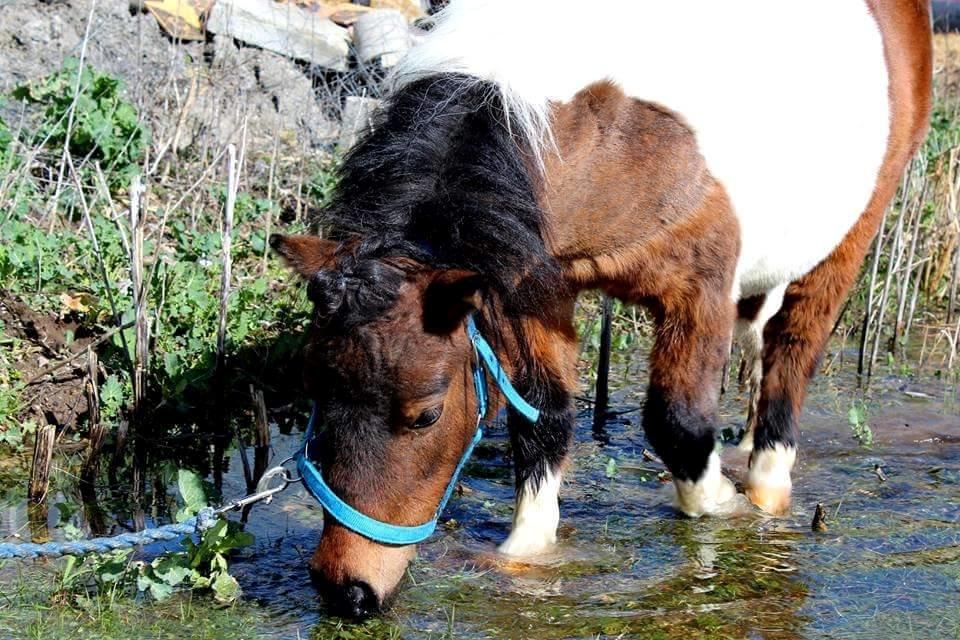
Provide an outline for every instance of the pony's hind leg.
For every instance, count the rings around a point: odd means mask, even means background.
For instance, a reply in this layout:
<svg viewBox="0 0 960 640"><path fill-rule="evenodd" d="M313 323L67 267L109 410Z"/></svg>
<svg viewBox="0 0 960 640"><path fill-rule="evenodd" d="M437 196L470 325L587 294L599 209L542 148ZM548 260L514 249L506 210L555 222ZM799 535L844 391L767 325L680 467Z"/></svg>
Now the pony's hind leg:
<svg viewBox="0 0 960 640"><path fill-rule="evenodd" d="M808 382L816 369L842 302L855 279L870 244L880 226L884 210L893 197L905 166L922 141L929 117L932 73L929 3L897 2L870 2L870 9L889 41L885 41L892 113L887 156L878 174L873 196L864 213L831 254L811 271L788 286L780 311L768 322L764 332L763 376L754 443L747 483L747 496L757 505L768 512L779 513L788 509L791 497L791 470L796 459L797 423Z"/></svg>
<svg viewBox="0 0 960 640"><path fill-rule="evenodd" d="M535 369L516 372L514 383L525 398L541 411L536 426L512 410L508 412L508 423L516 480L516 505L511 533L498 549L503 553L514 556L527 556L541 552L555 542L559 518L558 495L572 437L574 419L572 397L576 377L575 362L577 351L576 335L572 323L572 302L562 305L564 312L559 320L522 320L524 343L521 348L530 349L531 355L526 361L535 363Z"/></svg>
<svg viewBox="0 0 960 640"><path fill-rule="evenodd" d="M763 336L763 371L745 493L751 501L766 512L777 515L785 513L789 509L792 489L791 473L797 457L798 421L809 380L814 375L840 306L855 277L871 236L855 228L835 252L804 277L790 284L785 293L781 308L766 324Z"/></svg>

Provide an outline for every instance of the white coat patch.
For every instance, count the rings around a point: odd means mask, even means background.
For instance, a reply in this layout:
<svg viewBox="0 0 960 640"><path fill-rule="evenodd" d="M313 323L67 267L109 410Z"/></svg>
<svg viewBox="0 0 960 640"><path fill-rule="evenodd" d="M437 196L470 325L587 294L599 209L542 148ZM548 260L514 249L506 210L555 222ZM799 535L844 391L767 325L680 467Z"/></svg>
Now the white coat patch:
<svg viewBox="0 0 960 640"><path fill-rule="evenodd" d="M738 0L732 3L715 0L611 0L603 5L607 21L586 21L576 5L550 0L453 0L434 30L396 69L394 81L398 84L438 72L458 72L496 83L505 102L534 146L550 153L549 101L563 102L591 83L610 78L629 95L659 104L679 114L692 128L712 174L725 186L741 225L741 254L736 273L740 297L762 293L805 274L833 250L864 210L872 194L885 153L890 124L887 72L880 31L864 0Z"/></svg>

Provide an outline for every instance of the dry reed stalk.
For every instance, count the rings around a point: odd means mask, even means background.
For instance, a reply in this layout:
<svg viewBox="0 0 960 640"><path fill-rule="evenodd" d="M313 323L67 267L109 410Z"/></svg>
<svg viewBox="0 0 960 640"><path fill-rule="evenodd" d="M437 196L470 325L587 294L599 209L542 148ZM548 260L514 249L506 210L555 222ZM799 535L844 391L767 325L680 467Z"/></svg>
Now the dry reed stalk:
<svg viewBox="0 0 960 640"><path fill-rule="evenodd" d="M254 446L259 447L268 447L270 444L270 437L268 413L263 392L252 384L249 386L254 408L255 427L256 425Z"/></svg>
<svg viewBox="0 0 960 640"><path fill-rule="evenodd" d="M960 316L958 316L957 322L951 342L951 348L949 358L947 365L947 369L952 369L957 355L958 349L960 346Z"/></svg>
<svg viewBox="0 0 960 640"><path fill-rule="evenodd" d="M595 434L602 434L607 418L609 394L609 377L611 342L611 328L613 317L613 299L605 294L602 305L602 317L595 396L592 427Z"/></svg>
<svg viewBox="0 0 960 640"><path fill-rule="evenodd" d="M862 324L858 356L858 366L857 371L859 377L864 375L866 347L870 322L874 304L874 291L879 268L880 256L882 252L885 232L890 209L888 207L884 210L880 228L874 242L874 250L868 287L866 305Z"/></svg>
<svg viewBox="0 0 960 640"><path fill-rule="evenodd" d="M96 350L87 348L87 380L85 386L88 408L88 448L80 473L81 483L92 487L95 481L99 464L100 455L106 436L107 429L100 420L99 381L99 364Z"/></svg>
<svg viewBox="0 0 960 640"><path fill-rule="evenodd" d="M101 200L107 204L110 210L110 216L115 224L121 243L124 252L130 254L130 244L125 230L121 220L125 212L120 211L114 201L109 189L105 176L99 163L95 161L94 166L97 179L97 184Z"/></svg>
<svg viewBox="0 0 960 640"><path fill-rule="evenodd" d="M257 482L266 471L269 460L270 434L268 412L262 390L250 385L251 396L254 407L254 420L255 424L254 441L254 466L252 476Z"/></svg>
<svg viewBox="0 0 960 640"><path fill-rule="evenodd" d="M871 377L873 368L878 354L883 332L883 323L892 283L893 277L899 269L904 250L903 236L904 222L906 214L905 205L902 201L894 232L891 238L890 254L882 290L877 308L877 320L873 335L873 344L867 370L867 378ZM901 193L905 194L909 192L912 181L914 162L911 162L901 182Z"/></svg>
<svg viewBox="0 0 960 640"><path fill-rule="evenodd" d="M893 336L895 349L904 332L905 315L907 311L907 301L910 290L911 277L915 266L914 262L917 244L921 229L919 222L922 215L922 209L925 198L927 182L915 200L914 206L910 207L911 214L907 226L910 237L910 245L905 266L905 272L898 280L898 293L897 314Z"/></svg>
<svg viewBox="0 0 960 640"><path fill-rule="evenodd" d="M267 196L267 200L269 204L264 214L265 220L265 232L264 239L268 240L272 232L272 214L274 191L275 172L278 157L279 139L279 126L275 128L270 163L268 173ZM270 251L268 242L264 242L264 247L261 262L261 275L266 273L268 265L268 260Z"/></svg>
<svg viewBox="0 0 960 640"><path fill-rule="evenodd" d="M50 471L52 463L53 449L56 436L56 425L44 424L37 428L35 438L31 469L27 495L28 501L34 504L43 504L49 488Z"/></svg>
<svg viewBox="0 0 960 640"><path fill-rule="evenodd" d="M67 155L67 160L73 179L78 191L79 200L83 214L83 222L90 236L101 278L102 279L115 325L118 327L122 327L122 317L117 308L112 283L107 272L98 240L93 224L89 206L82 189L82 184L78 174L73 164L71 156ZM131 376L133 373L133 364L125 334L121 329L119 336L124 353L131 367Z"/></svg>
<svg viewBox="0 0 960 640"><path fill-rule="evenodd" d="M232 143L227 145L227 187L226 200L221 230L222 263L220 295L219 318L217 340L217 371L222 374L225 361L228 302L230 291L232 260L231 256L234 213L238 189L237 158L236 146Z"/></svg>
<svg viewBox="0 0 960 640"><path fill-rule="evenodd" d="M954 267L951 279L950 290L947 303L947 314L946 321L950 324L954 312L957 308L957 296L960 289L960 248L957 248L954 255Z"/></svg>
<svg viewBox="0 0 960 640"><path fill-rule="evenodd" d="M144 257L143 253L145 201L146 189L139 174L133 177L130 189L130 205L129 209L131 242L131 276L134 310L135 341L132 386L133 386L133 415L138 422L141 417L147 393L147 374L149 366L149 322L146 305L148 294L148 287L144 279Z"/></svg>
<svg viewBox="0 0 960 640"><path fill-rule="evenodd" d="M909 227L910 231L910 250L907 256L906 273L897 281L901 284L899 299L897 303L897 322L893 331L893 338L895 343L903 338L902 343L905 349L910 326L913 319L913 315L916 305L912 304L908 307L907 302L910 292L910 287L913 280L913 272L919 265L914 261L917 254L917 245L922 229L921 224L923 216L923 204L926 199L929 182L925 180L912 209L913 213ZM915 296L912 300L916 300Z"/></svg>
<svg viewBox="0 0 960 640"><path fill-rule="evenodd" d="M70 156L70 142L72 135L83 70L86 58L87 48L90 38L91 28L96 7L96 0L91 0L89 12L87 18L84 36L81 42L77 73L71 103L67 110L67 125L65 131L64 145L60 160L56 186L53 196L50 200L50 205L44 216L49 216L56 208L63 185L63 179L68 161L72 163Z"/></svg>

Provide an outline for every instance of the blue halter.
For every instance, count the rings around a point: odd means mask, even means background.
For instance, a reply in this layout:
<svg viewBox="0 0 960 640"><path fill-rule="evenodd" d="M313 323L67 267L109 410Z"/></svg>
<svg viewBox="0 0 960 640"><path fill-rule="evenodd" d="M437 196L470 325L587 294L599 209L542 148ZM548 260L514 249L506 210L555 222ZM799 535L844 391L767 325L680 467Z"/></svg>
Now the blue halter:
<svg viewBox="0 0 960 640"><path fill-rule="evenodd" d="M309 459L308 448L312 441L318 413L315 405L308 424L303 450L297 455L297 467L307 489L332 517L345 527L376 542L394 545L408 545L418 543L428 538L435 530L440 516L453 492L460 473L483 435L480 423L487 410L488 398L485 370L497 385L510 405L530 422L535 424L541 412L524 400L511 383L490 345L480 334L471 315L467 320L467 331L477 357L473 367L473 377L478 406L477 427L474 435L458 463L433 518L424 524L413 526L395 525L374 519L356 510L335 494L323 478L320 469Z"/></svg>

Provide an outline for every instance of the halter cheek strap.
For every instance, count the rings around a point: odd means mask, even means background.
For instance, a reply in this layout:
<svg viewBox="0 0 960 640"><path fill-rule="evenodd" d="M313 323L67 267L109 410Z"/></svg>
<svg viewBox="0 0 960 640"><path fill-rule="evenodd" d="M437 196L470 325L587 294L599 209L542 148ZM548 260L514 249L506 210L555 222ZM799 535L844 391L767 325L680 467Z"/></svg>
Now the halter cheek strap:
<svg viewBox="0 0 960 640"><path fill-rule="evenodd" d="M536 423L539 418L540 411L525 400L513 386L506 373L502 368L491 346L482 336L476 326L473 317L469 316L467 320L467 328L468 334L483 367L491 377L500 389L509 405L531 423ZM486 388L484 381L477 382L476 377L483 378L483 373L475 366L474 371L475 381L478 391L482 388L485 396ZM485 413L486 398L484 396L484 410L481 414Z"/></svg>
<svg viewBox="0 0 960 640"><path fill-rule="evenodd" d="M320 468L309 458L309 446L313 441L318 412L315 405L307 428L303 450L297 455L297 467L307 489L332 517L345 527L376 542L394 545L408 545L418 543L428 538L435 530L440 516L452 494L461 471L470 457L476 445L484 436L479 422L486 413L488 402L486 374L496 383L510 406L533 424L539 419L540 411L524 400L511 383L488 342L480 334L471 315L467 320L467 332L477 357L472 370L478 409L476 432L458 462L437 509L429 521L420 525L411 526L390 524L365 515L351 506L337 495L324 480Z"/></svg>

